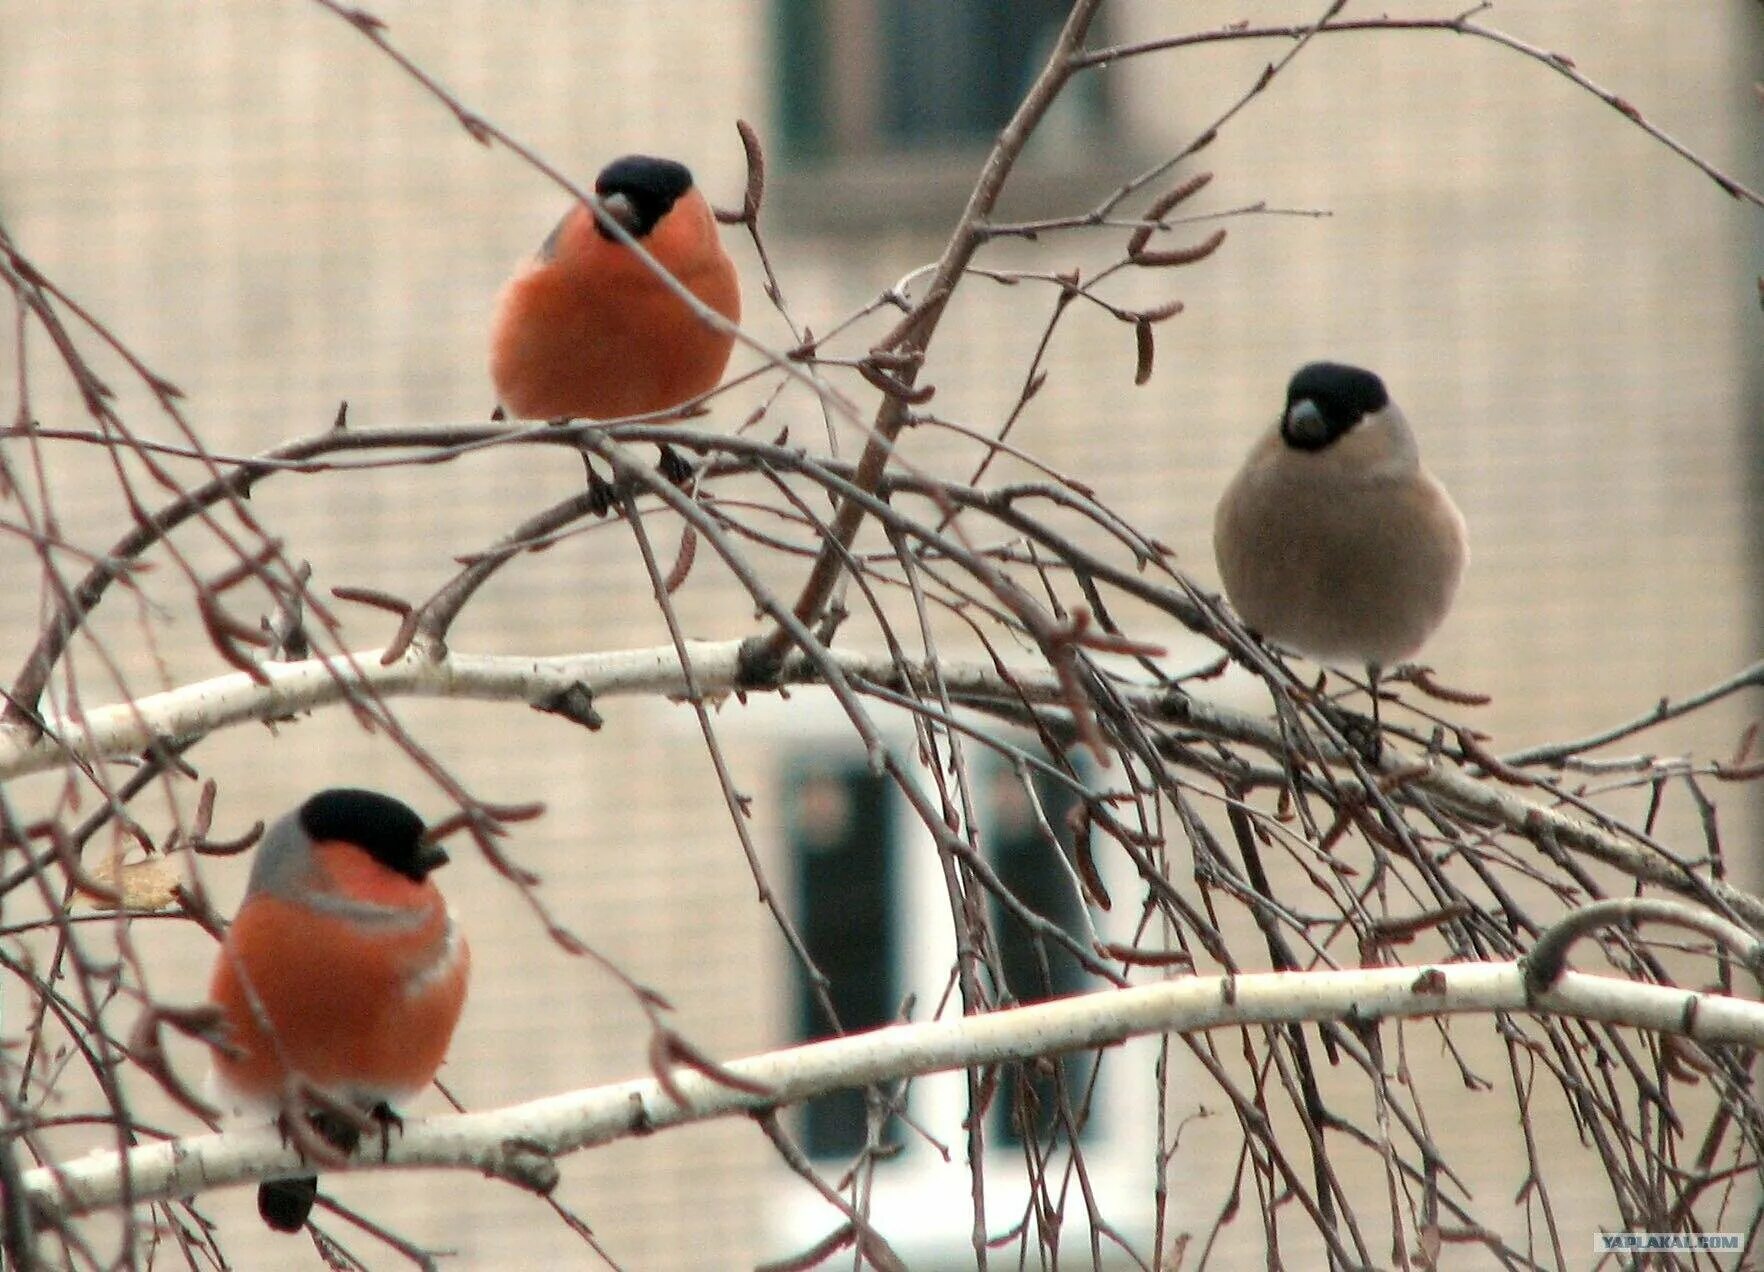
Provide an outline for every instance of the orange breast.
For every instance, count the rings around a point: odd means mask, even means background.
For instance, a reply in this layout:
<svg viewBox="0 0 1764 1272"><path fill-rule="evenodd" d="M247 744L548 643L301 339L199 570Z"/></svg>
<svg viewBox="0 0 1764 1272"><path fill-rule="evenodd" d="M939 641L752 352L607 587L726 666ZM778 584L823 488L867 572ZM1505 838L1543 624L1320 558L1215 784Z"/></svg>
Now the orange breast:
<svg viewBox="0 0 1764 1272"><path fill-rule="evenodd" d="M714 388L723 376L734 338L707 325L629 250L600 236L583 208L562 227L553 257L529 264L503 289L492 325L491 374L503 404L517 417L611 419L668 409ZM645 248L699 300L732 323L740 318L739 286L734 266L721 244L712 215L699 192L692 189L643 241Z"/></svg>
<svg viewBox="0 0 1764 1272"><path fill-rule="evenodd" d="M292 1072L327 1090L371 1101L395 1099L422 1089L440 1068L462 1007L469 973L469 952L432 885L397 880L425 894L409 926L386 927L363 924L268 894L249 897L228 933L214 972L210 998L220 1007L238 1056L216 1055L217 1072L226 1088L245 1098L278 1099Z"/></svg>

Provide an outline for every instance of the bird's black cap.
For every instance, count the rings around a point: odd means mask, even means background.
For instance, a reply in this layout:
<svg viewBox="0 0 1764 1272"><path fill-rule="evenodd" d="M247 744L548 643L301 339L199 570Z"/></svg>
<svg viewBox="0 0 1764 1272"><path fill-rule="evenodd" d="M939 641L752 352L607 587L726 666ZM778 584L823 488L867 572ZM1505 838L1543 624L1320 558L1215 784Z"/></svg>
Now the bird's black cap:
<svg viewBox="0 0 1764 1272"><path fill-rule="evenodd" d="M340 841L356 845L386 867L419 883L432 871L448 861L447 854L437 845L423 843L425 826L420 816L399 800L374 791L349 788L333 788L310 797L299 809L299 823L311 841Z"/></svg>
<svg viewBox="0 0 1764 1272"><path fill-rule="evenodd" d="M602 198L619 195L629 202L633 220L626 226L633 237L640 239L649 233L692 187L693 177L688 167L673 160L643 155L628 155L615 160L602 169L596 180L595 193ZM612 237L596 218L596 226L605 237Z"/></svg>
<svg viewBox="0 0 1764 1272"><path fill-rule="evenodd" d="M1285 442L1296 449L1313 451L1325 448L1350 430L1366 416L1383 409L1390 399L1382 380L1375 373L1353 366L1329 362L1314 362L1301 367L1290 380L1280 429ZM1307 402L1309 407L1294 412Z"/></svg>

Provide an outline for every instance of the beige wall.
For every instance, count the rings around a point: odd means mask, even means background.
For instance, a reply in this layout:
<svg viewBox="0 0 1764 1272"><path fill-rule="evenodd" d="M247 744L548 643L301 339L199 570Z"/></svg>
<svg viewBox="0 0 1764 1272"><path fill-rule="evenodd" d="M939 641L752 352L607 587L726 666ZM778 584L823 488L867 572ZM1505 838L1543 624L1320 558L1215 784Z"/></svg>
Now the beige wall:
<svg viewBox="0 0 1764 1272"><path fill-rule="evenodd" d="M1123 302L1185 298L1188 312L1162 328L1157 378L1134 390L1130 333L1097 313L1076 313L1060 332L1052 377L1016 436L1157 532L1210 585L1209 516L1219 486L1300 361L1325 355L1381 369L1474 527L1475 557L1460 605L1428 655L1447 679L1495 694L1481 718L1503 748L1586 730L1716 679L1756 653L1741 444L1758 315L1743 246L1759 222L1611 111L1535 64L1459 37L1356 35L1319 41L1205 153L1211 210L1259 201L1331 215L1236 219L1226 248L1202 267L1127 281ZM482 334L494 287L557 217L555 192L504 154L479 148L350 29L315 6L0 0L0 213L21 250L189 393L189 417L214 447L244 453L326 426L342 398L360 425L466 421L490 406ZM678 1005L678 1025L718 1055L772 1047L786 1036L783 947L758 904L691 722L680 709L617 702L594 736L505 707L411 705L411 726L486 798L545 800L551 813L513 840L560 918ZM767 6L757 0L505 3L379 4L397 43L482 112L584 180L610 155L637 148L685 157L715 202L735 202L742 172L733 119L768 120ZM468 1106L482 1107L642 1072L647 1034L623 991L549 943L510 890L478 861L462 859L447 879L479 955L475 988L445 1080ZM362 583L419 597L510 524L511 509L563 496L580 482L576 466L517 452L420 472L268 483L254 509L316 567L319 584ZM780 1172L754 1129L729 1123L615 1146L568 1161L561 1194L628 1268L731 1268L785 1252L766 1227ZM1520 36L1562 51L1720 164L1755 168L1757 114L1737 52L1758 19L1743 7L1529 2L1493 14ZM550 652L664 640L626 530L614 524L572 540L499 579L454 634L462 650ZM391 748L337 711L278 730L235 730L193 754L223 788L222 834L338 780L376 782L430 807L436 799ZM339 1192L476 1268L575 1260L579 1246L537 1201L463 1175L348 1180ZM941 413L985 427L1009 408L1050 296L971 283L960 294L927 371ZM1189 136L1237 96L1280 45L1191 50L1111 71L1128 132L1115 180ZM793 313L819 330L937 251L941 235L909 226L859 243L828 235L771 238ZM135 691L219 669L188 617L160 633L157 667L126 600L104 627ZM777 852L780 727L721 713L760 843ZM116 531L115 489L101 468L72 458L54 480L71 533L98 547ZM312 1266L305 1244L258 1236L247 1192L205 1199L244 1267ZM207 943L166 923L137 937L159 994L200 995ZM679 600L693 635L739 635L749 608L704 566ZM1229 20L1238 8L1162 1L1114 10L1121 37ZM1100 242L1000 246L993 261L1050 268L1100 260ZM0 650L19 650L39 608L32 585L0 590ZM80 422L39 339L32 360L39 419ZM741 244L751 330L784 344ZM1724 752L1756 700L1705 720L1700 745ZM1448 1091L1452 1132L1469 1134L1489 1113ZM221 862L206 874L228 905L243 885L243 865ZM780 173L774 199L814 199L813 179ZM361 645L385 638L379 617L345 612ZM99 665L84 660L89 701L115 696ZM1493 1212L1518 1184L1509 1170L1481 1190ZM1218 1165L1191 1158L1177 1168L1216 1186ZM1495 1095L1494 1131L1511 1135L1511 1105ZM807 437L815 418L795 396L785 402ZM15 382L10 340L0 350L0 385ZM7 541L9 578L35 578ZM129 386L129 419L155 419ZM1217 1198L1180 1213L1204 1225ZM1734 803L1728 833L1754 825Z"/></svg>

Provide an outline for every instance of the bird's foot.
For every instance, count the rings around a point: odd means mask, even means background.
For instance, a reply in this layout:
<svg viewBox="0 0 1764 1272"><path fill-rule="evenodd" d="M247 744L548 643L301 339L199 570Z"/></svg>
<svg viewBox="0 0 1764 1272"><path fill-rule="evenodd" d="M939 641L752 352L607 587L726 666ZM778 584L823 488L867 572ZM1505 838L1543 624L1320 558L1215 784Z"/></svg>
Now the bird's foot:
<svg viewBox="0 0 1764 1272"><path fill-rule="evenodd" d="M402 1137L405 1124L403 1119L384 1100L372 1106L367 1115L379 1124L381 1147L381 1158L385 1157L389 1150L389 1139L391 1130L395 1127Z"/></svg>
<svg viewBox="0 0 1764 1272"><path fill-rule="evenodd" d="M309 1112L308 1121L314 1132L328 1144L345 1154L353 1153L359 1145L362 1134L362 1127L359 1119L340 1109L317 1108Z"/></svg>
<svg viewBox="0 0 1764 1272"><path fill-rule="evenodd" d="M664 443L660 445L660 459L658 470L665 479L677 486L684 486L694 473L695 469L693 464L675 451L670 445Z"/></svg>
<svg viewBox="0 0 1764 1272"><path fill-rule="evenodd" d="M1374 718L1338 707L1326 707L1325 711L1331 723L1349 746L1370 764L1376 765L1380 762L1382 751L1382 731L1380 723Z"/></svg>
<svg viewBox="0 0 1764 1272"><path fill-rule="evenodd" d="M588 507L591 514L597 518L605 518L617 500L617 491L613 485L598 473L585 453L582 457L587 480Z"/></svg>

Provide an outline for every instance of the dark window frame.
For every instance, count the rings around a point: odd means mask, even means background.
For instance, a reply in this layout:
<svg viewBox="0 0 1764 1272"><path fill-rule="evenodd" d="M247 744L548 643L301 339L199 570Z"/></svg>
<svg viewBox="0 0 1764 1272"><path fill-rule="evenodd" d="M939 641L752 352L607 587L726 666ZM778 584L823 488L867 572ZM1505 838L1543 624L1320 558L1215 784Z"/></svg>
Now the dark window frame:
<svg viewBox="0 0 1764 1272"><path fill-rule="evenodd" d="M791 911L809 955L828 981L828 993L846 1033L890 1024L919 970L907 945L912 864L905 859L899 796L887 778L872 772L862 756L813 753L786 758L787 848L792 864ZM1086 923L1072 865L1074 826L1067 814L1078 803L1065 786L1039 773L1032 777L1038 814L1012 765L988 754L975 765L981 844L1001 881L1026 907L1081 937ZM997 1072L1001 1087L989 1114L989 1141L998 1151L1023 1152L1026 1128L1040 1145L1061 1125L1061 1102L1081 1141L1092 1143L1100 1135L1094 1091L1095 1059L1086 1052L1046 1064L1002 1066ZM989 901L1005 984L995 987L1001 1000L1030 1002L1082 992L1097 985L1067 950L1045 943L994 898ZM848 1090L805 1104L799 1125L805 1151L816 1160L850 1159L868 1142L874 1095ZM799 963L793 973L793 1034L798 1042L812 1041L838 1033ZM897 1121L883 1127L881 1142L892 1147L904 1137ZM1066 862L1049 860L1049 852L1064 853ZM1043 822L1059 840L1049 844Z"/></svg>
<svg viewBox="0 0 1764 1272"><path fill-rule="evenodd" d="M987 797L982 816L982 846L1001 883L1027 908L1082 940L1084 929L1083 903L1076 889L1074 857L1077 829L1070 816L1080 803L1067 786L1036 770L1030 776L1037 813L1017 771L993 757L988 757ZM1080 1139L1087 1142L1096 1136L1093 1102L1088 1097L1096 1062L1089 1052L1078 1052L1047 1062L1005 1065L999 1070L1000 1096L994 1103L990 1131L994 1143L1021 1149L1025 1144L1025 1130L1032 1126L1038 1144L1058 1127L1062 1102ZM1098 982L1068 951L1037 935L994 897L990 898L991 918L1005 982L1000 996L1018 1004L1043 1001L1096 989ZM1063 854L1064 863L1050 859L1050 853ZM1016 806L1001 816L1007 800ZM1048 843L1048 830L1057 842Z"/></svg>
<svg viewBox="0 0 1764 1272"><path fill-rule="evenodd" d="M1067 0L773 0L770 8L775 212L784 228L810 233L859 234L918 228L942 230L961 209L974 180L977 161L1013 111L1043 63L1068 11ZM1021 160L1006 193L1013 218L1069 213L1146 166L1124 135L1110 77L1087 72L1070 83L1053 110L1069 127L1044 127Z"/></svg>
<svg viewBox="0 0 1764 1272"><path fill-rule="evenodd" d="M897 910L901 871L894 793L886 777L872 772L859 756L847 761L823 758L803 763L790 779L789 849L793 865L792 912L809 958L827 979L827 994L839 1019L831 1020L799 963L794 978L794 1035L803 1042L884 1026L897 1017L903 966ZM864 1091L840 1091L807 1103L800 1114L804 1150L817 1159L855 1156L867 1142L869 1113ZM885 1127L883 1143L893 1143L898 1131Z"/></svg>

